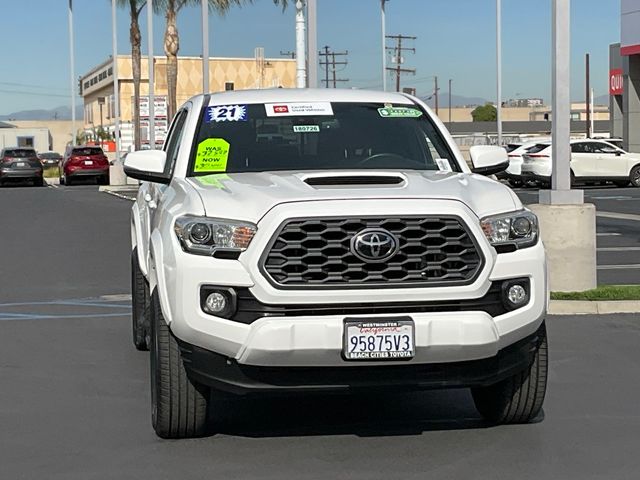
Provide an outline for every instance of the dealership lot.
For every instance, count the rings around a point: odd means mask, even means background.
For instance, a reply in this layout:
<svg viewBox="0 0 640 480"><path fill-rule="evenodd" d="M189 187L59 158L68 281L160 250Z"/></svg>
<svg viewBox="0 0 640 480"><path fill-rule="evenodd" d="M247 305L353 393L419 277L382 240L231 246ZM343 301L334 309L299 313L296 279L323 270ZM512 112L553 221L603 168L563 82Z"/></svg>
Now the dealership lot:
<svg viewBox="0 0 640 480"><path fill-rule="evenodd" d="M548 321L551 362L550 383L543 421L529 426L490 427L482 423L466 390L378 396L238 399L224 399L229 412L219 434L201 439L176 442L158 440L151 427L147 353L136 352L131 342L129 301L129 202L97 191L95 184L66 188L9 188L0 190L0 200L6 207L0 216L5 234L1 236L3 289L0 301L0 425L2 477L34 479L191 478L413 478L465 478L636 479L640 461L636 455L640 425L639 386L636 380L640 362L637 351L640 340L640 320L636 315L552 317ZM637 221L602 217L598 218L598 248L609 250L599 250L599 267L637 263L630 247L640 247ZM603 211L635 215L639 210L640 194L631 189L599 189L587 194ZM599 276L615 283L640 283L640 269L599 269ZM593 197L615 195L638 199L618 201Z"/></svg>

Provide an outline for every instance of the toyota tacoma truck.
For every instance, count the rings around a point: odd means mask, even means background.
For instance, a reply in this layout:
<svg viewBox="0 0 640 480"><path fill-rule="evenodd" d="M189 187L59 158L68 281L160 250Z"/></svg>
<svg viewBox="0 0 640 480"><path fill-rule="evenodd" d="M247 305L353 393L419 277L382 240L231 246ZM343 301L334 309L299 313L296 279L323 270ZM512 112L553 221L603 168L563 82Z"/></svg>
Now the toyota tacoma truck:
<svg viewBox="0 0 640 480"><path fill-rule="evenodd" d="M133 325L134 343L139 350L150 349L152 421L156 434L164 438L195 437L209 432L218 412L212 411L215 395L291 394L447 388L470 388L479 414L497 424L533 422L540 417L547 383L547 343L545 320L548 302L546 262L537 219L508 187L490 178L509 164L505 150L495 146L472 146L469 167L444 125L422 101L410 95L362 90L276 89L199 95L186 102L174 117L163 150L129 153L124 164L126 174L142 182L131 216Z"/></svg>

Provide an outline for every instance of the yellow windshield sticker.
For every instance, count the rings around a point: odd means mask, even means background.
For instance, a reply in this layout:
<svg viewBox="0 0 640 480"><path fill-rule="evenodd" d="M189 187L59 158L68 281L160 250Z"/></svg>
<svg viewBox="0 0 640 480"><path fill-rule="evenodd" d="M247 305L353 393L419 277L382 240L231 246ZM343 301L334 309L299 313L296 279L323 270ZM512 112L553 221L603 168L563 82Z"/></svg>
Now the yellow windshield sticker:
<svg viewBox="0 0 640 480"><path fill-rule="evenodd" d="M230 147L229 143L223 139L219 138L209 138L199 143L197 150L194 168L194 172L226 172L227 163Z"/></svg>

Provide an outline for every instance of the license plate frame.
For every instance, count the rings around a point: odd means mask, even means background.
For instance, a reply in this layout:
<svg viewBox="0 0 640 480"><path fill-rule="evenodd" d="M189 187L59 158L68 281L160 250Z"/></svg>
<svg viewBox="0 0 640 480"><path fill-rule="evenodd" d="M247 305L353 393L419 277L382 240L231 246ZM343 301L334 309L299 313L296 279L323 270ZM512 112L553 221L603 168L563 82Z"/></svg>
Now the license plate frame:
<svg viewBox="0 0 640 480"><path fill-rule="evenodd" d="M391 317L361 318L351 317L345 318L343 322L342 353L343 359L350 362L375 361L408 361L415 357L415 322L410 316L395 316ZM360 329L362 335L374 337L374 343L380 341L381 343L374 345L374 351L356 351L350 352L350 338L352 338L351 329ZM387 340L384 336L409 335L409 349L401 351L397 349L383 351L381 347ZM400 337L400 344L406 343L406 338ZM391 338L393 348L395 340ZM369 340L365 341L369 346Z"/></svg>

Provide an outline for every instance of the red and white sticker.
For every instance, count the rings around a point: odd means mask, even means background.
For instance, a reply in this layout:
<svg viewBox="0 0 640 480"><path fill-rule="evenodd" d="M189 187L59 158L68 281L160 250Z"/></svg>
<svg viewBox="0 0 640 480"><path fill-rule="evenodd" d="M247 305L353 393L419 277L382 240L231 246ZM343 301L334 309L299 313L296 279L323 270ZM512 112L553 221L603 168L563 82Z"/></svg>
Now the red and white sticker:
<svg viewBox="0 0 640 480"><path fill-rule="evenodd" d="M266 113L267 117L290 116L305 116L328 115L333 115L332 107L330 102L296 102L294 103L275 103L265 104Z"/></svg>

